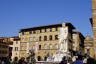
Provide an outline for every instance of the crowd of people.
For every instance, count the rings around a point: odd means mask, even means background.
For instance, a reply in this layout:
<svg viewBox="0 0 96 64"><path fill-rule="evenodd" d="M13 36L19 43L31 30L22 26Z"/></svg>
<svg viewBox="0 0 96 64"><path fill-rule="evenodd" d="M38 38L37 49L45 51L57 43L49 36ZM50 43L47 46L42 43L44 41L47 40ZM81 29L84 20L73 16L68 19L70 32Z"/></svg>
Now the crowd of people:
<svg viewBox="0 0 96 64"><path fill-rule="evenodd" d="M62 61L58 64L96 64L96 60L92 58L91 57L78 55L79 56L68 57L64 56L62 59ZM12 62L11 60L7 58L2 60L1 58L0 60L0 64L33 64L35 63L31 63L24 59L26 58L22 57L22 58L18 60L18 58L16 56Z"/></svg>
<svg viewBox="0 0 96 64"><path fill-rule="evenodd" d="M30 64L32 63L28 63L23 56L22 58L18 60L18 58L16 56L12 62L11 60L7 58L5 59L0 59L0 64Z"/></svg>
<svg viewBox="0 0 96 64"><path fill-rule="evenodd" d="M74 56L70 58L70 57L63 56L65 57L63 57L61 62L58 64L96 64L96 60L90 57L86 56L78 55L79 56Z"/></svg>

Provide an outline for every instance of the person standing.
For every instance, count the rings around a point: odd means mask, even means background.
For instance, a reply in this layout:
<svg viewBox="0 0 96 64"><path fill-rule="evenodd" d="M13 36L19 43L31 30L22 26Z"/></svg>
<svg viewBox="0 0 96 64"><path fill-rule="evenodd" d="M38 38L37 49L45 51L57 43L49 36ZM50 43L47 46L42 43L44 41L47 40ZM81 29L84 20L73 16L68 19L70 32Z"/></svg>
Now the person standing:
<svg viewBox="0 0 96 64"><path fill-rule="evenodd" d="M63 60L58 64L67 64L67 60L65 56L61 59Z"/></svg>
<svg viewBox="0 0 96 64"><path fill-rule="evenodd" d="M74 63L75 64L83 64L82 57L80 54Z"/></svg>
<svg viewBox="0 0 96 64"><path fill-rule="evenodd" d="M13 64L18 64L18 57L15 57L12 63Z"/></svg>
<svg viewBox="0 0 96 64"><path fill-rule="evenodd" d="M27 64L27 62L26 62L24 57L22 57L18 62L18 64Z"/></svg>

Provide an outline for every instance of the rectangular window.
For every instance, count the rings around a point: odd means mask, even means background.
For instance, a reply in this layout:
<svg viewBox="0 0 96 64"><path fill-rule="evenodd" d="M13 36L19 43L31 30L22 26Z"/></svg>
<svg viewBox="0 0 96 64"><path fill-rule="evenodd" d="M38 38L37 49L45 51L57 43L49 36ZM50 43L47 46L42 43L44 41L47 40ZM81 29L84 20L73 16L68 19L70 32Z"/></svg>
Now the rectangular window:
<svg viewBox="0 0 96 64"><path fill-rule="evenodd" d="M18 41L16 41L16 44L18 44Z"/></svg>
<svg viewBox="0 0 96 64"><path fill-rule="evenodd" d="M24 35L24 32L22 32L22 35Z"/></svg>
<svg viewBox="0 0 96 64"><path fill-rule="evenodd" d="M39 45L39 50L41 50L41 45Z"/></svg>
<svg viewBox="0 0 96 64"><path fill-rule="evenodd" d="M33 31L33 34L36 34L36 31Z"/></svg>
<svg viewBox="0 0 96 64"><path fill-rule="evenodd" d="M18 51L18 47L15 47L15 51Z"/></svg>
<svg viewBox="0 0 96 64"><path fill-rule="evenodd" d="M58 30L57 26L56 28L55 28L57 32Z"/></svg>
<svg viewBox="0 0 96 64"><path fill-rule="evenodd" d="M30 31L29 34L32 34L32 31Z"/></svg>
<svg viewBox="0 0 96 64"><path fill-rule="evenodd" d="M55 40L58 40L58 35L55 35Z"/></svg>
<svg viewBox="0 0 96 64"><path fill-rule="evenodd" d="M50 32L52 32L52 28L50 28Z"/></svg>
<svg viewBox="0 0 96 64"><path fill-rule="evenodd" d="M40 33L42 33L42 31L40 29Z"/></svg>
<svg viewBox="0 0 96 64"><path fill-rule="evenodd" d="M46 28L45 31L46 33Z"/></svg>

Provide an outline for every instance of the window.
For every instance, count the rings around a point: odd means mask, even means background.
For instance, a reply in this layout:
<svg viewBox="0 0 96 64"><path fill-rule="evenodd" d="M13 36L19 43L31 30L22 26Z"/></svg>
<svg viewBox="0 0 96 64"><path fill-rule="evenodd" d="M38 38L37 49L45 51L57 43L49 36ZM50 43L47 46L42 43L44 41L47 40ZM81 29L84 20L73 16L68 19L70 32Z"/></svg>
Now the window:
<svg viewBox="0 0 96 64"><path fill-rule="evenodd" d="M58 40L58 35L55 35L55 40Z"/></svg>
<svg viewBox="0 0 96 64"><path fill-rule="evenodd" d="M46 28L45 31L46 33Z"/></svg>
<svg viewBox="0 0 96 64"><path fill-rule="evenodd" d="M24 32L22 32L22 35L24 35Z"/></svg>
<svg viewBox="0 0 96 64"><path fill-rule="evenodd" d="M41 45L39 45L39 50L41 50Z"/></svg>
<svg viewBox="0 0 96 64"><path fill-rule="evenodd" d="M30 31L29 34L32 34L32 31Z"/></svg>
<svg viewBox="0 0 96 64"><path fill-rule="evenodd" d="M52 40L52 35L50 35L49 38L49 40Z"/></svg>
<svg viewBox="0 0 96 64"><path fill-rule="evenodd" d="M44 36L44 41L47 41L47 36Z"/></svg>
<svg viewBox="0 0 96 64"><path fill-rule="evenodd" d="M42 32L40 29L40 34Z"/></svg>
<svg viewBox="0 0 96 64"><path fill-rule="evenodd" d="M16 44L18 44L18 41L16 41Z"/></svg>
<svg viewBox="0 0 96 64"><path fill-rule="evenodd" d="M39 38L39 41L41 41L41 35Z"/></svg>
<svg viewBox="0 0 96 64"><path fill-rule="evenodd" d="M58 30L57 26L56 28L55 28L57 32Z"/></svg>
<svg viewBox="0 0 96 64"><path fill-rule="evenodd" d="M52 28L50 28L50 32L52 32Z"/></svg>
<svg viewBox="0 0 96 64"><path fill-rule="evenodd" d="M15 51L18 51L18 47L15 47Z"/></svg>
<svg viewBox="0 0 96 64"><path fill-rule="evenodd" d="M35 32L37 31L33 31L33 34L37 33Z"/></svg>
<svg viewBox="0 0 96 64"><path fill-rule="evenodd" d="M18 48L17 46L17 50L18 52Z"/></svg>

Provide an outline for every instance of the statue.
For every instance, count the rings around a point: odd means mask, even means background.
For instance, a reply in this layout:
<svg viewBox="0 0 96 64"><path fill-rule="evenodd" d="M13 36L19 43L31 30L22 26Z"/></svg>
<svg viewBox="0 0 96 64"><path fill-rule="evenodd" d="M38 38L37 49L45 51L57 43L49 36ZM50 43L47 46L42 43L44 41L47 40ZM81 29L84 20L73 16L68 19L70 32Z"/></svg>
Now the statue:
<svg viewBox="0 0 96 64"><path fill-rule="evenodd" d="M27 61L30 63L35 64L36 63L34 50L31 48L30 47L29 54L31 54L27 57Z"/></svg>
<svg viewBox="0 0 96 64"><path fill-rule="evenodd" d="M68 26L67 28L66 23L63 23L61 29L60 27L59 37L58 35L59 41L59 49L56 54L53 55L54 61L61 61L64 56L68 56L69 53L68 48L68 32L69 34L68 30Z"/></svg>

